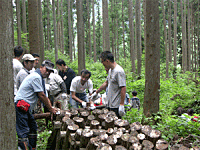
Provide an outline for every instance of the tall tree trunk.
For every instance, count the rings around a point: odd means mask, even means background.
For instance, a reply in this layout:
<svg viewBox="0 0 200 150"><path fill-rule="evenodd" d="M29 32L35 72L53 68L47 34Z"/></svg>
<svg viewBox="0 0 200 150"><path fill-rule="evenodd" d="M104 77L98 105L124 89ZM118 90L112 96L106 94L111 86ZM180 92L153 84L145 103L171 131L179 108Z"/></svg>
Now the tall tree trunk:
<svg viewBox="0 0 200 150"><path fill-rule="evenodd" d="M160 81L160 34L158 28L159 30L159 11L158 7L159 3L158 0L146 0L146 20L146 40L145 67L145 91L144 96L143 113L147 116L151 116L152 113L155 113L159 111L159 101Z"/></svg>
<svg viewBox="0 0 200 150"><path fill-rule="evenodd" d="M108 10L108 2L105 0L102 1L103 13L103 17L104 15L103 20L103 24L104 32L105 38L104 36L105 47L104 51L110 51L110 44L109 29L109 25Z"/></svg>
<svg viewBox="0 0 200 150"><path fill-rule="evenodd" d="M143 9L144 23L144 51L147 51L145 50L146 48L146 44L145 46L146 42L146 10L145 12L146 8L146 0L143 0Z"/></svg>
<svg viewBox="0 0 200 150"><path fill-rule="evenodd" d="M78 44L78 74L80 75L81 70L84 69L85 69L85 63L84 59L85 61L84 55L85 57L84 52L84 30L83 15L82 4L82 0L78 0L76 1L77 17L77 23L78 21L77 28Z"/></svg>
<svg viewBox="0 0 200 150"><path fill-rule="evenodd" d="M141 14L140 7L140 0L136 0L135 9L136 7L136 39L137 43L136 41L137 56L137 73L140 78L141 75L141 19L140 15L141 17L140 12Z"/></svg>
<svg viewBox="0 0 200 150"><path fill-rule="evenodd" d="M72 38L71 34L72 36L71 23L71 11L70 0L68 0L68 29L69 33L68 31L69 35L69 53L70 59L72 62Z"/></svg>
<svg viewBox="0 0 200 150"><path fill-rule="evenodd" d="M27 29L26 18L26 5L25 0L22 0L22 31L23 33L27 33ZM25 41L27 42L27 34L25 37ZM26 49L28 49L28 45L26 45Z"/></svg>
<svg viewBox="0 0 200 150"><path fill-rule="evenodd" d="M50 50L50 23L49 10L49 0L46 0L47 4L47 50Z"/></svg>
<svg viewBox="0 0 200 150"><path fill-rule="evenodd" d="M168 1L169 5L168 18L168 36L169 50L169 62L172 62L172 47L171 34L171 0Z"/></svg>
<svg viewBox="0 0 200 150"><path fill-rule="evenodd" d="M169 53L168 46L167 33L166 24L165 11L164 4L164 0L161 0L162 5L163 19L164 32L165 46L166 60L166 78L169 78L169 70L168 72L169 66Z"/></svg>
<svg viewBox="0 0 200 150"><path fill-rule="evenodd" d="M191 35L190 30L191 30L190 23L191 22L190 19L191 15L190 17L190 7L189 0L187 0L188 8L188 51L187 49L188 53L187 57L188 55L187 59L188 65L187 63L188 69L186 70L191 71L191 44L190 39L191 41L190 33Z"/></svg>
<svg viewBox="0 0 200 150"><path fill-rule="evenodd" d="M29 41L30 53L38 53L39 55L40 51L40 47L39 32L39 28L38 11L38 2L34 0L28 0L28 14L29 26L28 30L29 28Z"/></svg>
<svg viewBox="0 0 200 150"><path fill-rule="evenodd" d="M57 39L58 49L62 48L61 47L60 36L60 5L59 0L57 0L57 10L56 8L57 12L57 20L56 18L57 22Z"/></svg>
<svg viewBox="0 0 200 150"><path fill-rule="evenodd" d="M173 50L174 58L174 66L176 69L177 63L177 0L174 0L174 43L173 41L174 45L174 52Z"/></svg>
<svg viewBox="0 0 200 150"><path fill-rule="evenodd" d="M13 13L13 9L12 10L11 8L12 14L12 45L14 48L14 22ZM12 8L13 8L13 1L12 3Z"/></svg>
<svg viewBox="0 0 200 150"><path fill-rule="evenodd" d="M21 17L20 13L21 15L20 10L21 10L20 5L20 0L16 0L16 9L17 23L17 33L18 37L17 35L18 39L18 45L22 46L20 45L22 45L21 34Z"/></svg>
<svg viewBox="0 0 200 150"><path fill-rule="evenodd" d="M0 50L0 79L4 79L0 82L0 111L0 120L1 124L0 128L1 132L0 141L1 149L4 150L11 150L9 149L15 150L17 149L16 144L16 122L15 107L13 101L14 97L13 84L14 84L13 77L13 69L12 65L13 51L12 30L13 10L12 0L0 0L0 39L1 43Z"/></svg>
<svg viewBox="0 0 200 150"><path fill-rule="evenodd" d="M89 53L90 59L92 57L91 48L91 37L90 24L90 4L89 0L86 0L87 4L87 9L88 23L88 45Z"/></svg>
<svg viewBox="0 0 200 150"><path fill-rule="evenodd" d="M54 40L55 54L55 63L58 59L58 50L57 37L57 33L56 28L57 30L56 25L56 19L55 6L55 0L52 0L52 4L53 14L53 24L54 28L53 26L54 30Z"/></svg>
<svg viewBox="0 0 200 150"><path fill-rule="evenodd" d="M96 62L97 61L96 56L96 40L95 27L95 15L94 4L94 0L92 0L92 7L93 21L93 44L94 58L94 62Z"/></svg>
<svg viewBox="0 0 200 150"><path fill-rule="evenodd" d="M115 17L114 13L116 12L113 12L114 2L114 0L111 0L111 11L112 15L111 13L112 20L111 18L112 22L112 52L114 55L115 51L115 22L114 19L115 19L114 15Z"/></svg>
<svg viewBox="0 0 200 150"><path fill-rule="evenodd" d="M133 4L132 0L128 0L128 7L129 21L130 36L130 51L132 66L132 72L136 73L135 72L135 63L134 48L134 35L133 20Z"/></svg>
<svg viewBox="0 0 200 150"><path fill-rule="evenodd" d="M200 15L199 17L200 10L199 3L200 3L198 0L198 5L197 9L198 13L198 20L197 18L198 23L196 24L198 24L197 33L197 38L198 46L197 44L198 48L198 71L200 71L200 39L199 35L200 37L199 32L200 32L199 29Z"/></svg>
<svg viewBox="0 0 200 150"><path fill-rule="evenodd" d="M123 33L122 34L123 38L122 36L123 40L123 50L125 61L126 63L126 57L125 44L125 35L124 34L125 30L124 27L125 29L124 24L124 2L123 4L124 0L122 0L122 23Z"/></svg>
<svg viewBox="0 0 200 150"><path fill-rule="evenodd" d="M64 27L63 14L63 0L61 0L61 52L64 53ZM70 35L71 37L72 40L72 34Z"/></svg>
<svg viewBox="0 0 200 150"><path fill-rule="evenodd" d="M184 7L183 16L184 17L183 22L183 26L184 24L183 28L184 32L183 31L184 37L184 44L183 42L184 46L185 56L184 57L185 63L184 61L185 67L185 71L188 71L188 65L187 67L188 61L187 63L188 58L187 43L187 38L186 34L187 36L186 31L186 0L183 0L184 4L183 3Z"/></svg>
<svg viewBox="0 0 200 150"><path fill-rule="evenodd" d="M43 24L42 15L42 11L41 0L38 0L38 12L39 26L39 31L40 45L40 57L41 61L40 61L41 63L44 59L44 43L43 28Z"/></svg>

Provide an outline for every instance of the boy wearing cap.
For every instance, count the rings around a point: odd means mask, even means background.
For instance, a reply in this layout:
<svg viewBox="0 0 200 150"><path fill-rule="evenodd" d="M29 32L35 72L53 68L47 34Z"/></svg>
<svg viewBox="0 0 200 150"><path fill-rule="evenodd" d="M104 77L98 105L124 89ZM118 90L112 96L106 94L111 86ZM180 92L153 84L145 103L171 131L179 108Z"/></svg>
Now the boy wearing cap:
<svg viewBox="0 0 200 150"><path fill-rule="evenodd" d="M26 76L30 74L30 71L33 67L35 58L30 54L26 54L22 57L23 63L22 61L23 67L18 73L16 78L16 82L17 90L19 90L19 87L24 79L25 79Z"/></svg>
<svg viewBox="0 0 200 150"><path fill-rule="evenodd" d="M40 67L36 69L36 71L28 75L24 80L20 86L16 96L14 100L15 104L16 116L16 127L18 138L18 145L21 149L25 149L29 146L29 149L35 149L36 147L37 135L37 125L35 120L32 114L31 113L36 104L37 104L38 98L42 101L49 110L51 113L55 114L57 110L54 108L52 108L50 101L46 95L47 94L46 92L44 78L47 78L53 70L54 65L52 62L45 60Z"/></svg>
<svg viewBox="0 0 200 150"><path fill-rule="evenodd" d="M16 81L16 77L18 73L23 67L22 63L20 61L22 57L24 49L20 46L16 46L14 49L14 54L13 63L13 67L14 81L14 97L17 93Z"/></svg>

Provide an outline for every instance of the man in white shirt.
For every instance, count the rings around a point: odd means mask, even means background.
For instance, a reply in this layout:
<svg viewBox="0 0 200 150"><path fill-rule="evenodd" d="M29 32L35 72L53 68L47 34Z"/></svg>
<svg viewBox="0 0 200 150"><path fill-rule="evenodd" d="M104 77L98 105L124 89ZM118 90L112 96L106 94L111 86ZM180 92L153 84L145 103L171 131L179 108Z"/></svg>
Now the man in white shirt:
<svg viewBox="0 0 200 150"><path fill-rule="evenodd" d="M17 93L16 78L16 77L18 73L23 67L22 63L20 61L22 57L24 49L20 46L16 46L14 49L14 54L13 63L13 67L14 81L14 97Z"/></svg>
<svg viewBox="0 0 200 150"><path fill-rule="evenodd" d="M71 104L73 108L78 108L79 106L85 108L87 103L88 102L89 102L88 98L86 94L86 89L90 90L89 91L89 95L91 95L93 91L93 84L91 78L90 80L91 74L91 72L87 70L83 69L81 72L81 76L77 76L74 78L73 78L70 89L72 99L70 99L70 104Z"/></svg>

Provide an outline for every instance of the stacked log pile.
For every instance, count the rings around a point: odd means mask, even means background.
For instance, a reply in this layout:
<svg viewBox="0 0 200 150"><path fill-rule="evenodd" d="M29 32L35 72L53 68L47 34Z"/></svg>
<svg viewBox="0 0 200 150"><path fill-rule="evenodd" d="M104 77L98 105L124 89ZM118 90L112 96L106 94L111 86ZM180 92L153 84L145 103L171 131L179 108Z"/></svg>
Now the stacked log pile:
<svg viewBox="0 0 200 150"><path fill-rule="evenodd" d="M78 109L64 110L66 111L61 110L59 114L54 117L53 126L53 130L51 135L48 140L47 149L51 149L61 150L59 149L68 150L128 150L144 150L149 149L147 150L153 149L166 150L169 146L167 142L161 139L161 132L157 130L152 129L149 125L143 125L138 122L135 122L131 124L126 120L119 119L113 111L109 111L105 108L101 109L96 109L92 111L86 108L86 109L82 108Z"/></svg>

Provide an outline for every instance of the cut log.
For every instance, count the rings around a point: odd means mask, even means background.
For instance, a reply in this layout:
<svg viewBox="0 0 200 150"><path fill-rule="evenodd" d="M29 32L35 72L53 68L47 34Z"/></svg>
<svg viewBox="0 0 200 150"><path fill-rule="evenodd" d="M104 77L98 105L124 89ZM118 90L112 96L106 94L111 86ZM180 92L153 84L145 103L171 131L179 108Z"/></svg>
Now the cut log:
<svg viewBox="0 0 200 150"><path fill-rule="evenodd" d="M162 139L159 139L156 143L156 149L159 150L167 150L169 145L168 146L168 142Z"/></svg>
<svg viewBox="0 0 200 150"><path fill-rule="evenodd" d="M154 147L153 143L151 141L147 140L143 140L142 144L143 146L143 150L144 148L147 149L153 149Z"/></svg>
<svg viewBox="0 0 200 150"><path fill-rule="evenodd" d="M91 129L98 129L99 125L100 125L99 121L95 120L92 120L90 126Z"/></svg>
<svg viewBox="0 0 200 150"><path fill-rule="evenodd" d="M91 121L95 119L95 116L93 115L89 115L87 118L86 125L90 126L91 122Z"/></svg>
<svg viewBox="0 0 200 150"><path fill-rule="evenodd" d="M80 127L78 128L83 128L84 130L85 126L85 123L83 118L78 117L74 117L73 119L75 123L76 124Z"/></svg>
<svg viewBox="0 0 200 150"><path fill-rule="evenodd" d="M130 128L130 135L133 136L137 136L138 134L138 133L134 127Z"/></svg>
<svg viewBox="0 0 200 150"><path fill-rule="evenodd" d="M157 140L161 138L161 132L158 130L152 129L149 134L149 139L154 145L155 148L156 146L156 142L159 141Z"/></svg>
<svg viewBox="0 0 200 150"><path fill-rule="evenodd" d="M75 139L76 141L80 141L81 136L83 129L80 128L76 130Z"/></svg>
<svg viewBox="0 0 200 150"><path fill-rule="evenodd" d="M124 146L118 145L117 145L114 150L127 150Z"/></svg>
<svg viewBox="0 0 200 150"><path fill-rule="evenodd" d="M132 144L132 146L130 146L129 150L142 150L142 145L139 143L136 143Z"/></svg>
<svg viewBox="0 0 200 150"><path fill-rule="evenodd" d="M105 129L107 130L109 128L113 128L114 126L114 119L111 117L106 117L105 120Z"/></svg>
<svg viewBox="0 0 200 150"><path fill-rule="evenodd" d="M63 146L64 139L66 135L66 131L61 131L59 132L61 133L57 134L56 145L56 150L58 149L62 149L62 144Z"/></svg>
<svg viewBox="0 0 200 150"><path fill-rule="evenodd" d="M128 148L128 144L130 136L130 134L126 133L127 134L123 134L120 139L120 141L121 145L125 147L126 148Z"/></svg>
<svg viewBox="0 0 200 150"><path fill-rule="evenodd" d="M112 150L112 148L109 144L105 143L101 143L97 148L96 150Z"/></svg>
<svg viewBox="0 0 200 150"><path fill-rule="evenodd" d="M106 114L110 111L106 108L103 108L102 110L104 115L105 114Z"/></svg>
<svg viewBox="0 0 200 150"><path fill-rule="evenodd" d="M71 112L71 118L78 117L78 111L76 109L72 109Z"/></svg>
<svg viewBox="0 0 200 150"><path fill-rule="evenodd" d="M147 140L152 129L149 125L143 125L141 129L141 132L146 135L147 138Z"/></svg>
<svg viewBox="0 0 200 150"><path fill-rule="evenodd" d="M99 115L98 116L98 120L100 123L101 124L102 124L103 120L104 122L107 115L105 114L101 114Z"/></svg>
<svg viewBox="0 0 200 150"><path fill-rule="evenodd" d="M135 129L138 133L140 133L142 126L139 122L135 122L131 124L130 125L131 130Z"/></svg>
<svg viewBox="0 0 200 150"><path fill-rule="evenodd" d="M107 143L111 146L113 150L115 150L115 149L117 142L117 138L114 136L112 135L107 138Z"/></svg>
<svg viewBox="0 0 200 150"><path fill-rule="evenodd" d="M37 120L35 119L40 119L49 118L50 120L51 116L50 112L47 112L47 113L33 114L34 119Z"/></svg>
<svg viewBox="0 0 200 150"><path fill-rule="evenodd" d="M92 137L87 145L86 149L89 150L96 150L96 149L102 142L99 137L94 137L93 139Z"/></svg>
<svg viewBox="0 0 200 150"><path fill-rule="evenodd" d="M66 131L68 126L76 123L71 119L66 119L68 120L62 120L64 121L62 126L62 130L65 131ZM63 117L63 119L64 119L64 118Z"/></svg>
<svg viewBox="0 0 200 150"><path fill-rule="evenodd" d="M106 133L100 133L99 137L102 142L105 143L106 143L108 136Z"/></svg>
<svg viewBox="0 0 200 150"><path fill-rule="evenodd" d="M129 129L129 122L126 120L119 119L114 121L114 125L119 128L122 127L126 128L124 129Z"/></svg>
<svg viewBox="0 0 200 150"><path fill-rule="evenodd" d="M107 135L112 135L114 133L114 129L112 128L108 128L107 133L109 134Z"/></svg>
<svg viewBox="0 0 200 150"><path fill-rule="evenodd" d="M80 115L84 120L86 122L89 115L89 112L88 111L84 111L80 113L82 115Z"/></svg>
<svg viewBox="0 0 200 150"><path fill-rule="evenodd" d="M137 137L139 141L140 144L142 144L142 141L145 140L146 137L145 134L141 133L137 135Z"/></svg>
<svg viewBox="0 0 200 150"><path fill-rule="evenodd" d="M128 147L126 148L128 148L134 144L135 143L139 143L139 139L135 136L130 136L130 138L128 140Z"/></svg>
<svg viewBox="0 0 200 150"><path fill-rule="evenodd" d="M93 131L90 129L84 129L82 132L81 139L80 137L81 146L82 148L86 148L87 145L90 140L90 139L93 135Z"/></svg>

